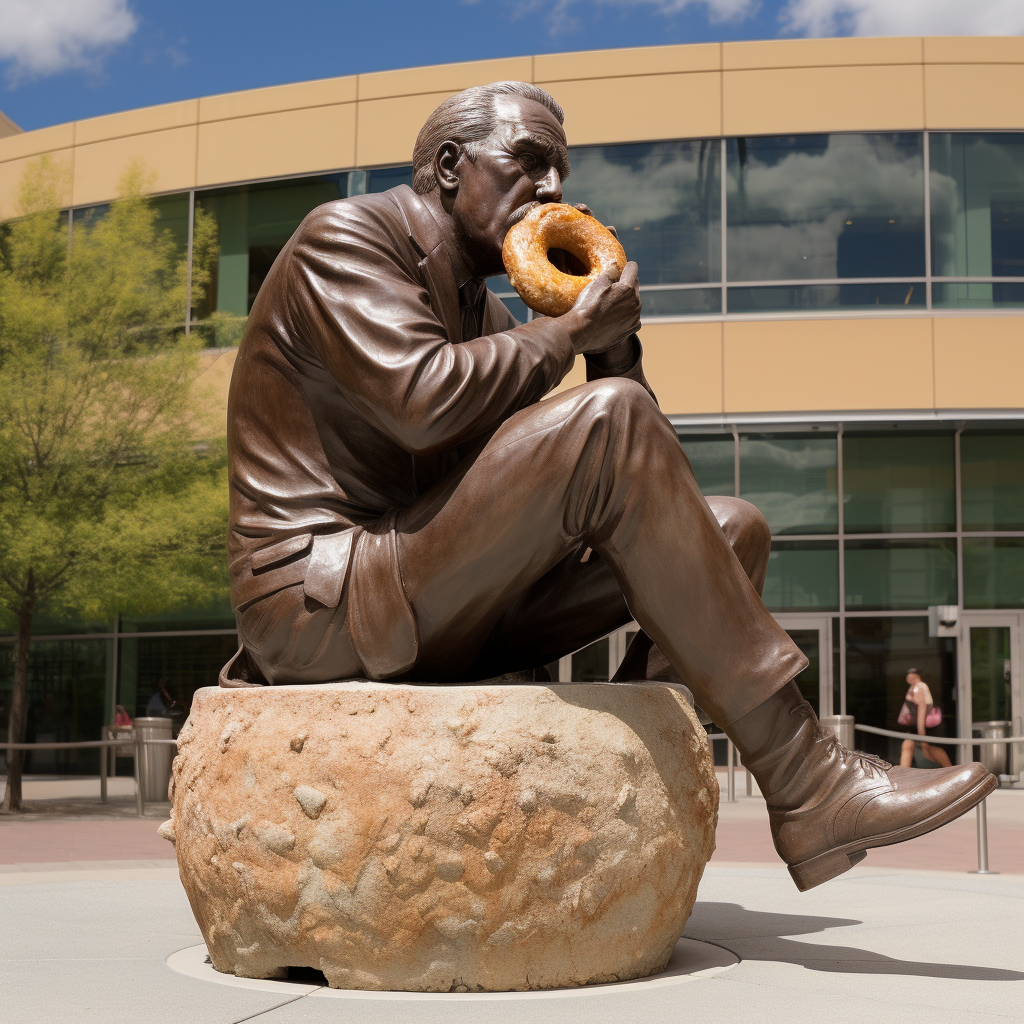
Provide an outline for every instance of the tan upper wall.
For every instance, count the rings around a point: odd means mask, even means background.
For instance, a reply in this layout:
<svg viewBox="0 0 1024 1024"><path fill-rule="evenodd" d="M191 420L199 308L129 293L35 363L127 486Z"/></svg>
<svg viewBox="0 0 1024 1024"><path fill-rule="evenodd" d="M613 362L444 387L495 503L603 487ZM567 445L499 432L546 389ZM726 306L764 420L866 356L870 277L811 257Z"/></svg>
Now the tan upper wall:
<svg viewBox="0 0 1024 1024"><path fill-rule="evenodd" d="M13 135L20 134L24 131L0 110L0 138L4 138Z"/></svg>
<svg viewBox="0 0 1024 1024"><path fill-rule="evenodd" d="M875 130L1024 129L1024 38L909 38L797 40L655 47L532 56L390 71L258 89L128 111L5 137L5 118L0 114L0 217L13 215L17 183L28 159L48 152L73 162L73 206L109 201L116 193L118 179L130 160L142 159L157 173L156 190L167 191L325 170L409 162L414 138L426 114L450 93L469 86L504 79L532 80L549 90L565 108L570 143L589 144L722 135Z"/></svg>

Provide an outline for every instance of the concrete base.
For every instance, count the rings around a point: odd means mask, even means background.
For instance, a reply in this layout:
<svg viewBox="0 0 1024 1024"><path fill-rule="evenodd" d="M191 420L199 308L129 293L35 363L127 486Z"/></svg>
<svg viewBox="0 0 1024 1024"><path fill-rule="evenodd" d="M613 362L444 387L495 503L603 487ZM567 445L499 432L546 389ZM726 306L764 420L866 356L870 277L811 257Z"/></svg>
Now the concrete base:
<svg viewBox="0 0 1024 1024"><path fill-rule="evenodd" d="M516 999L529 1001L554 997L573 1000L595 1008L607 990L634 992L637 999L642 1000L643 994L656 988L676 987L715 976L736 966L740 959L727 949L710 943L684 938L677 942L666 970L639 980L542 991L537 990L518 993L411 993L373 992L329 988L325 977L316 981L303 976L292 980L247 979L221 973L213 968L205 945L201 944L178 951L166 959L170 969L191 978L232 987L277 994L284 998L315 997L347 1000L346 1012L357 1011L359 1006L412 1000L430 1006L446 1003L490 1004ZM488 1012L481 1006L481 1014Z"/></svg>

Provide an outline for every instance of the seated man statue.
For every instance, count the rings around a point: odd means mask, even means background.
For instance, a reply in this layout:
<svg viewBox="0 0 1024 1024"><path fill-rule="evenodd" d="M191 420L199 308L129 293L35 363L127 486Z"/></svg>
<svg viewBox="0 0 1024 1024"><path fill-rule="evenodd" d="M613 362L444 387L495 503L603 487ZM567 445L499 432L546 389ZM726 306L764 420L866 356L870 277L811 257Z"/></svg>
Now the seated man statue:
<svg viewBox="0 0 1024 1024"><path fill-rule="evenodd" d="M959 816L989 793L996 780L977 764L924 772L844 749L818 722L793 680L808 662L760 601L770 545L768 525L754 507L735 498L703 498L673 428L661 412L641 370L638 266L630 262L617 281L601 276L584 290L569 313L518 325L484 281L501 272L505 232L538 203L559 202L569 168L562 110L549 94L528 83L504 82L466 90L445 100L428 118L415 143L413 185L329 203L309 214L277 259L254 304L235 362L229 402L231 581L242 647L220 676L226 686L365 679L454 682L484 679L549 663L635 619L642 626L617 679L680 679L735 744L767 799L775 844L800 889L818 885L863 859L865 849L913 838ZM588 382L545 400L582 353Z"/></svg>

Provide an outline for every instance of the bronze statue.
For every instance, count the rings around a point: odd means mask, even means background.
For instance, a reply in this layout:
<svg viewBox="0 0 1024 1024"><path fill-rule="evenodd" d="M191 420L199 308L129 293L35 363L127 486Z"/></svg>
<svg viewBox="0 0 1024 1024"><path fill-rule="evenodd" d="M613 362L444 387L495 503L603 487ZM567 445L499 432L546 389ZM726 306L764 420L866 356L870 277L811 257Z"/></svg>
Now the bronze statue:
<svg viewBox="0 0 1024 1024"><path fill-rule="evenodd" d="M229 402L231 579L242 647L221 674L222 686L305 683L351 678L457 681L482 679L543 665L635 619L642 627L616 679L681 679L733 740L766 796L776 848L803 890L844 872L871 848L916 837L960 815L989 794L997 781L979 763L922 772L844 749L822 728L792 680L808 662L760 600L770 545L770 529L754 507L736 498L703 498L672 427L660 411L642 371L638 267L630 262L617 281L603 276L585 289L570 312L518 325L484 282L502 271L502 244L508 228L539 203L558 202L569 169L561 108L533 84L506 82L466 90L448 99L428 118L415 144L413 186L329 203L311 212L280 255L255 301L235 364ZM541 402L581 353L586 357L588 383Z"/></svg>

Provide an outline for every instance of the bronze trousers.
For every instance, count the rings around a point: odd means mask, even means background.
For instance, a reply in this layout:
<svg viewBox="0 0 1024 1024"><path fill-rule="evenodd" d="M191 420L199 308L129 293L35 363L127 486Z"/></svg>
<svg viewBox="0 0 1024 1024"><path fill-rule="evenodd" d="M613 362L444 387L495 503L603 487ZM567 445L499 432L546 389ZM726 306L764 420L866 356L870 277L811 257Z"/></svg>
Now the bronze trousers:
<svg viewBox="0 0 1024 1024"><path fill-rule="evenodd" d="M350 573L366 572L375 551L396 551L404 592L415 620L419 640L415 665L401 677L417 681L465 681L541 665L572 652L635 618L719 726L726 726L768 698L806 666L806 660L760 600L770 543L768 525L752 505L733 498L704 499L671 425L642 386L626 379L611 378L586 384L513 414L480 449L416 502L386 522L390 546L371 527L360 539ZM367 676L349 636L346 593L337 609L322 608L303 596L301 584L263 598L240 615L241 640L264 676L271 682L311 682Z"/></svg>

